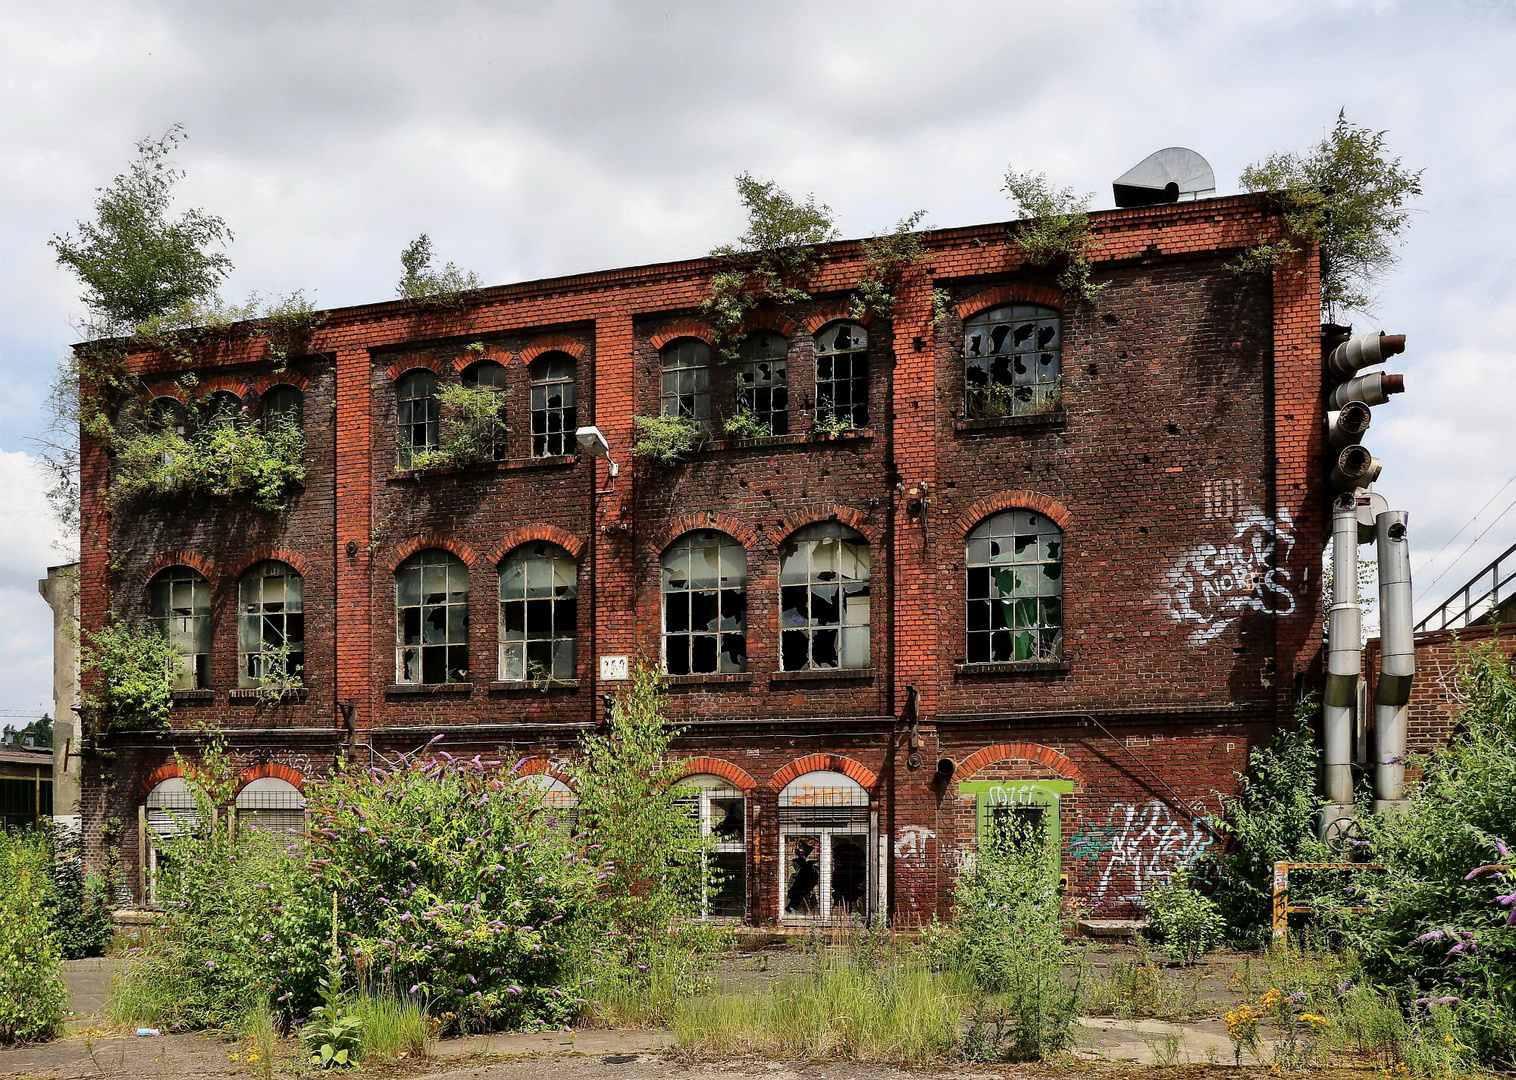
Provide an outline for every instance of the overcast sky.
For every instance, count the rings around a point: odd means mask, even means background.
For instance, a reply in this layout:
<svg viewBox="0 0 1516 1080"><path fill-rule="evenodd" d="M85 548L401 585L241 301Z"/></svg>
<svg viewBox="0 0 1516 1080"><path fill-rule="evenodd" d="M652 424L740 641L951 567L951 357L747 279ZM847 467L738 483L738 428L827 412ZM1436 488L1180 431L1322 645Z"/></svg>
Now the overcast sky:
<svg viewBox="0 0 1516 1080"><path fill-rule="evenodd" d="M125 167L137 139L184 123L182 204L221 214L236 232L228 297L306 290L324 307L391 298L404 242L429 231L439 254L497 283L701 254L742 228L730 178L745 169L830 203L846 236L874 234L918 207L941 227L1009 217L999 186L1007 166L1040 171L1111 206L1110 181L1153 150L1179 143L1207 156L1226 195L1244 166L1274 150L1304 150L1323 135L1338 112L1388 132L1390 150L1427 171L1401 268L1383 284L1376 320L1356 324L1408 333L1407 393L1376 413L1371 443L1386 464L1379 490L1410 512L1420 613L1516 539L1516 483L1495 495L1516 470L1516 368L1510 361L1516 321L1516 64L1516 4L1511 0L1423 3L1275 0L1269 3L881 2L548 3L100 2L0 0L0 418L0 646L7 661L0 710L50 708L50 620L34 582L59 557L33 462L47 384L82 312L76 282L54 264L46 240L90 213L94 189ZM1429 559L1494 495L1496 501L1435 559Z"/></svg>

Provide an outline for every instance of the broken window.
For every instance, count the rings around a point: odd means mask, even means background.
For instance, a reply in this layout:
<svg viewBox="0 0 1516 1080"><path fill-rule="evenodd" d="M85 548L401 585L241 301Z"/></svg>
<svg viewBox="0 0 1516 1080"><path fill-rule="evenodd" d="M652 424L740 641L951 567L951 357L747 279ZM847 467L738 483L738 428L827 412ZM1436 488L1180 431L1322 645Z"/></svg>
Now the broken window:
<svg viewBox="0 0 1516 1080"><path fill-rule="evenodd" d="M1041 513L1012 509L989 518L970 533L967 541L966 626L968 663L980 663L1059 659L1062 647L1062 535L1057 525Z"/></svg>
<svg viewBox="0 0 1516 1080"><path fill-rule="evenodd" d="M423 451L436 451L440 446L439 407L437 397L438 381L435 373L427 369L416 369L403 374L396 386L396 440L397 458L400 468L410 468L414 455Z"/></svg>
<svg viewBox="0 0 1516 1080"><path fill-rule="evenodd" d="M468 567L448 551L433 549L417 553L402 563L396 573L397 620L396 683L440 684L466 681L469 675L468 634Z"/></svg>
<svg viewBox="0 0 1516 1080"><path fill-rule="evenodd" d="M680 536L663 552L662 569L665 671L670 675L736 673L746 671L745 613L746 603L746 558L744 548L728 535L714 530L696 530Z"/></svg>
<svg viewBox="0 0 1516 1080"><path fill-rule="evenodd" d="M693 338L680 338L666 345L661 352L662 369L661 384L661 412L663 416L693 418L703 427L708 427L710 418L710 346L704 341Z"/></svg>
<svg viewBox="0 0 1516 1080"><path fill-rule="evenodd" d="M305 800L299 790L287 780L275 777L260 777L251 781L237 794L234 805L236 828L240 831L261 831L286 839L303 835L305 831Z"/></svg>
<svg viewBox="0 0 1516 1080"><path fill-rule="evenodd" d="M513 550L500 566L499 677L501 681L567 681L575 678L577 615L577 563L562 547L546 542L531 542Z"/></svg>
<svg viewBox="0 0 1516 1080"><path fill-rule="evenodd" d="M284 562L268 560L257 564L244 574L239 583L238 611L239 657L239 687L257 688L265 677L296 677L303 673L303 577ZM272 649L277 662L282 661L282 671L271 671L267 655Z"/></svg>
<svg viewBox="0 0 1516 1080"><path fill-rule="evenodd" d="M505 395L507 384L507 373L504 365L492 360L482 360L471 365L462 372L461 381L463 385L475 388L489 389L501 395L498 411L501 423L493 430L491 454L493 460L504 460L508 455L505 422Z"/></svg>
<svg viewBox="0 0 1516 1080"><path fill-rule="evenodd" d="M262 397L262 412L265 429L275 420L280 419L288 421L297 431L301 430L303 422L303 393L296 387L284 384L270 388Z"/></svg>
<svg viewBox="0 0 1516 1080"><path fill-rule="evenodd" d="M749 414L772 434L786 434L788 429L787 366L788 344L783 335L772 331L759 331L746 335L739 348L740 362L736 370L736 401L738 410Z"/></svg>
<svg viewBox="0 0 1516 1080"><path fill-rule="evenodd" d="M850 428L866 427L868 423L868 340L865 328L855 322L836 322L825 327L814 337L816 369L816 420L818 424L839 422Z"/></svg>
<svg viewBox="0 0 1516 1080"><path fill-rule="evenodd" d="M781 847L780 917L783 922L796 923L867 922L871 898L873 835L868 791L850 778L837 772L817 771L798 777L781 791L778 805Z"/></svg>
<svg viewBox="0 0 1516 1080"><path fill-rule="evenodd" d="M836 522L824 522L805 527L788 537L780 547L780 589L781 669L787 671L869 667L870 657L869 547L861 534Z"/></svg>
<svg viewBox="0 0 1516 1080"><path fill-rule="evenodd" d="M147 795L142 810L141 826L144 830L146 843L142 861L146 890L145 900L156 904L159 894L158 884L163 873L168 869L169 857L165 849L175 838L200 833L203 824L193 794L183 777L169 777L157 784Z"/></svg>
<svg viewBox="0 0 1516 1080"><path fill-rule="evenodd" d="M532 454L538 457L570 454L574 449L574 435L577 425L575 374L576 366L574 358L564 353L548 353L536 359L530 367Z"/></svg>
<svg viewBox="0 0 1516 1080"><path fill-rule="evenodd" d="M976 420L1048 412L1058 407L1061 399L1061 313L1055 309L1033 304L1009 304L986 311L967 320L964 327L965 415Z"/></svg>
<svg viewBox="0 0 1516 1080"><path fill-rule="evenodd" d="M709 871L701 900L702 914L707 917L741 919L746 915L746 882L745 801L742 792L727 781L714 775L696 775L681 779L680 785L694 790L689 806L700 822L702 835L711 838L711 848L704 856Z"/></svg>
<svg viewBox="0 0 1516 1080"><path fill-rule="evenodd" d="M148 588L149 613L159 630L172 644L177 654L170 672L173 689L193 690L208 688L211 639L209 586L205 577L191 567L177 565L164 570L154 577Z"/></svg>

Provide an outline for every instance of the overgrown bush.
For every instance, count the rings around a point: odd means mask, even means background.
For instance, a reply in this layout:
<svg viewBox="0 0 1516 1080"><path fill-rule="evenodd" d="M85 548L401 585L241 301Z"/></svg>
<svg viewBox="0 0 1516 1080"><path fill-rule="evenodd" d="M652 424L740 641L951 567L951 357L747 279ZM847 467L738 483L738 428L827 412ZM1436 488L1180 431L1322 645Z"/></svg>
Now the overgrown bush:
<svg viewBox="0 0 1516 1080"><path fill-rule="evenodd" d="M34 832L10 833L0 829L0 1044L48 1040L61 1032L67 1003L67 993L48 915L50 884L50 847L45 836Z"/></svg>
<svg viewBox="0 0 1516 1080"><path fill-rule="evenodd" d="M1088 209L1091 196L1077 197L1072 188L1053 186L1044 174L1011 170L1006 173L1003 189L1012 200L1021 219L1012 228L1013 237L1032 265L1058 267L1057 284L1066 294L1092 304L1106 286L1092 281L1090 256L1098 245L1091 235Z"/></svg>
<svg viewBox="0 0 1516 1080"><path fill-rule="evenodd" d="M1225 930L1225 922L1215 902L1197 891L1188 868L1179 868L1172 873L1169 880L1145 893L1148 917L1152 928L1171 959L1185 967L1196 963L1203 955L1222 941Z"/></svg>
<svg viewBox="0 0 1516 1080"><path fill-rule="evenodd" d="M113 939L113 875L108 871L84 871L81 833L53 825L44 830L51 852L52 880L48 903L48 920L59 955L64 961L103 955Z"/></svg>
<svg viewBox="0 0 1516 1080"><path fill-rule="evenodd" d="M173 699L171 669L178 655L171 641L153 625L137 626L115 619L98 630L85 631L80 656L81 671L89 688L81 703L94 714L97 732L116 730L167 730Z"/></svg>
<svg viewBox="0 0 1516 1080"><path fill-rule="evenodd" d="M634 417L634 427L636 438L632 450L633 457L663 466L671 466L700 447L706 435L700 423L692 417L656 415Z"/></svg>
<svg viewBox="0 0 1516 1080"><path fill-rule="evenodd" d="M745 439L765 437L773 434L771 426L762 422L757 415L749 410L740 408L725 419L723 423L723 431L730 438Z"/></svg>
<svg viewBox="0 0 1516 1080"><path fill-rule="evenodd" d="M171 499L199 494L219 496L250 496L255 506L267 510L282 510L305 475L303 431L292 416L267 417L261 427L238 416L226 417L198 407L183 429L165 416L147 417L118 441L111 482L111 498L123 504L150 498Z"/></svg>
<svg viewBox="0 0 1516 1080"><path fill-rule="evenodd" d="M481 278L473 272L461 270L450 261L440 269L434 269L432 243L428 235L423 233L405 247L401 255L403 274L397 285L397 295L423 308L454 310L462 308L482 286Z"/></svg>
<svg viewBox="0 0 1516 1080"><path fill-rule="evenodd" d="M440 468L458 468L499 459L504 456L505 441L509 434L504 411L507 390L484 386L473 386L455 383L443 387L437 394L439 413L439 444L437 450L412 452L411 468L419 471Z"/></svg>
<svg viewBox="0 0 1516 1080"><path fill-rule="evenodd" d="M865 268L850 306L853 316L859 319L871 313L885 319L892 319L898 299L898 293L907 271L927 260L927 251L916 230L926 215L926 210L917 210L900 221L890 233L862 242L862 249ZM949 293L934 288L932 325L936 325L945 316Z"/></svg>

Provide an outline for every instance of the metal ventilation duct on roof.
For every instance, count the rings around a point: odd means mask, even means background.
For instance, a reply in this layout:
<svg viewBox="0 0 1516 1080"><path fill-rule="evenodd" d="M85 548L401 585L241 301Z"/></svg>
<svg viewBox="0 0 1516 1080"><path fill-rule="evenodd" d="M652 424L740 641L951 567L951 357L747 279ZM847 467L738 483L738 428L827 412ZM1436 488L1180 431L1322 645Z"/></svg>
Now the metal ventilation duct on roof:
<svg viewBox="0 0 1516 1080"><path fill-rule="evenodd" d="M1190 201L1215 192L1214 172L1206 160L1195 151L1182 147L1170 147L1155 152L1117 179L1113 184L1116 206L1133 207L1180 201Z"/></svg>

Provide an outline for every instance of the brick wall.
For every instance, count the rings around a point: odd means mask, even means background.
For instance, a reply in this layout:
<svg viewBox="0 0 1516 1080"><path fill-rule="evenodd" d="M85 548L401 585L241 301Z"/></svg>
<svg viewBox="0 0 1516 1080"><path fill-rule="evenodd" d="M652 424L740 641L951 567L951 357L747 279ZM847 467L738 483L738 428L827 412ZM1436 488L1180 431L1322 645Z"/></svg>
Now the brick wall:
<svg viewBox="0 0 1516 1080"><path fill-rule="evenodd" d="M1412 752L1427 752L1446 742L1455 731L1459 704L1457 677L1464 655L1472 649L1491 646L1507 657L1516 655L1516 625L1472 626L1456 630L1415 633L1416 671L1411 690L1407 749ZM1373 693L1377 680L1382 641L1376 637L1366 644L1364 671L1372 710Z"/></svg>

